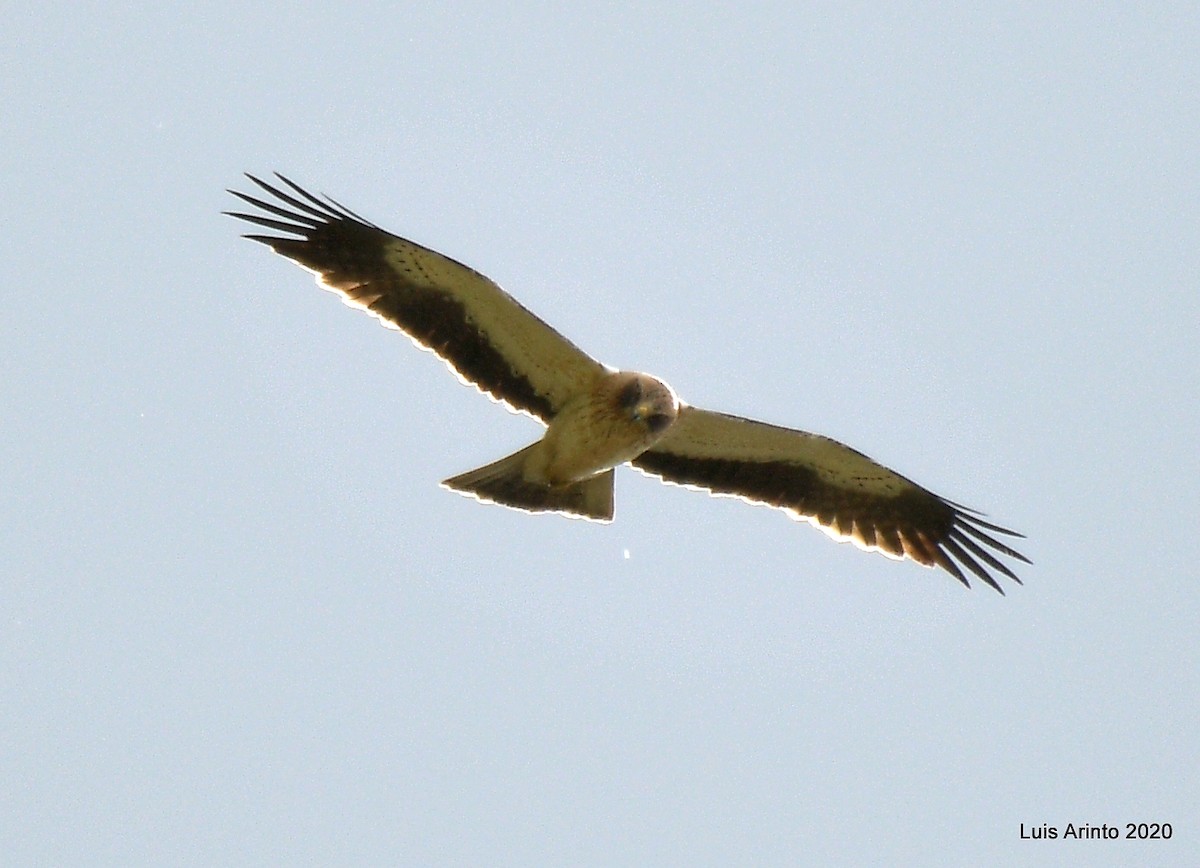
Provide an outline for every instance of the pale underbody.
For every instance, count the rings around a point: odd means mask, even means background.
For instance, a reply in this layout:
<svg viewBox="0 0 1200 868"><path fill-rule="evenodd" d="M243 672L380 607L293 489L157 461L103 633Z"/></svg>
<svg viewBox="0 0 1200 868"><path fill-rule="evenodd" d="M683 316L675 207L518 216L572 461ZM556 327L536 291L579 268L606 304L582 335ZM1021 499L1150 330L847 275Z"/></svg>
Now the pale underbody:
<svg viewBox="0 0 1200 868"><path fill-rule="evenodd" d="M551 511L602 521L611 520L613 513L613 469L650 449L678 419L679 403L672 390L662 382L643 373L603 371L588 388L570 398L552 418L542 439L500 460L444 481L446 487L477 498L535 512Z"/></svg>
<svg viewBox="0 0 1200 868"><path fill-rule="evenodd" d="M666 431L677 415L678 403L669 387L649 375L627 372L617 372L602 378L594 389L571 400L551 421L543 438L527 452L522 475L529 482L547 485L563 485L583 480L633 459L652 446ZM652 427L648 421L660 416L658 426ZM629 402L630 390L635 390L638 397Z"/></svg>

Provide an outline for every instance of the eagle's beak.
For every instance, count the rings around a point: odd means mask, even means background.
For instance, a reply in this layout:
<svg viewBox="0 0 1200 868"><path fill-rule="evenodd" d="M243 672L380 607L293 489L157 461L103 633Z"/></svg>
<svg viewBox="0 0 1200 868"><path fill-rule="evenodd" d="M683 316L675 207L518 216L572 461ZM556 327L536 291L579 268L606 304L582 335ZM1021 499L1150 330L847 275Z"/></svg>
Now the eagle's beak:
<svg viewBox="0 0 1200 868"><path fill-rule="evenodd" d="M644 421L658 411L656 406L652 403L648 401L642 401L635 405L633 412L633 417L639 421Z"/></svg>
<svg viewBox="0 0 1200 868"><path fill-rule="evenodd" d="M673 414L665 413L660 405L649 401L643 401L635 405L633 416L636 421L645 425L653 434L659 434L669 426L673 420Z"/></svg>

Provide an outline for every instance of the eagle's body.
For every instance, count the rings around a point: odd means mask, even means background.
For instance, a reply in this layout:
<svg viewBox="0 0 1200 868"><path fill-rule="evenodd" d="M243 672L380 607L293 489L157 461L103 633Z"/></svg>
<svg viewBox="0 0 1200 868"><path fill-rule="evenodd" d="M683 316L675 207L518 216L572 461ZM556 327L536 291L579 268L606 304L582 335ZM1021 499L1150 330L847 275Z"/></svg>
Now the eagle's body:
<svg viewBox="0 0 1200 868"><path fill-rule="evenodd" d="M960 565L1001 591L987 567L1020 582L996 554L1029 561L991 534L1020 535L983 520L978 513L937 496L850 448L825 437L687 406L666 384L646 374L615 371L593 359L515 301L491 280L462 264L374 226L333 201L319 199L280 176L288 191L251 177L252 181L276 198L279 204L232 191L235 196L271 215L236 213L232 216L296 237L248 235L317 274L319 282L441 356L460 378L513 409L539 419L548 427L542 439L504 459L444 481L445 486L484 500L534 512L550 511L605 521L613 516L613 467L626 463L665 481L775 506L861 548L942 567L967 585Z"/></svg>
<svg viewBox="0 0 1200 868"><path fill-rule="evenodd" d="M673 391L663 383L647 375L628 372L617 372L600 377L593 389L569 401L550 423L525 469L527 480L554 486L576 482L634 459L658 441L677 417L678 403Z"/></svg>

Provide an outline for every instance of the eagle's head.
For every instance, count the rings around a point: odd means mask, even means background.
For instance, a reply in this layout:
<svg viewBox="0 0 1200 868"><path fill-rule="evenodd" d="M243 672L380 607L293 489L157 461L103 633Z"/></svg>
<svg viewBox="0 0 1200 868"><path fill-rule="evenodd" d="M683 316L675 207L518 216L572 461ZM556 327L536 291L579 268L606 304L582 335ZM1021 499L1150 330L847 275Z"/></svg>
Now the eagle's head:
<svg viewBox="0 0 1200 868"><path fill-rule="evenodd" d="M676 419L679 411L679 403L676 395L669 385L647 374L634 372L621 372L614 377L616 387L615 392L618 407L634 423L644 428L651 442L661 437Z"/></svg>

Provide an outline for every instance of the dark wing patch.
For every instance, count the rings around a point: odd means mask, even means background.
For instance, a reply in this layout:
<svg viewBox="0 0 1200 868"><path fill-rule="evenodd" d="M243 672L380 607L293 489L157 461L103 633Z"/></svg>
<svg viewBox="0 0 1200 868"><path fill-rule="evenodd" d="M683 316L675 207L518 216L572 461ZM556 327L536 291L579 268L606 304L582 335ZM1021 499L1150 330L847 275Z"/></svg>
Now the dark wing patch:
<svg viewBox="0 0 1200 868"><path fill-rule="evenodd" d="M941 567L969 587L964 568L998 591L1004 592L988 568L1020 583L1020 579L995 554L1030 563L1026 557L995 538L994 534L1022 536L986 521L977 512L939 497L852 449L827 438L689 407L660 443L632 461L633 466L675 484L696 487L781 508L820 527L831 536L897 558L908 557L924 565Z"/></svg>
<svg viewBox="0 0 1200 868"><path fill-rule="evenodd" d="M277 176L287 191L249 175L250 180L274 197L274 202L231 190L233 195L264 213L225 212L235 217L293 237L258 234L245 235L314 272L322 285L340 294L347 303L364 308L444 359L460 377L510 406L548 422L566 400L603 372L604 368L515 301L491 280L462 264L429 249L388 233L332 200L317 198L282 176Z"/></svg>

